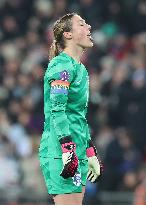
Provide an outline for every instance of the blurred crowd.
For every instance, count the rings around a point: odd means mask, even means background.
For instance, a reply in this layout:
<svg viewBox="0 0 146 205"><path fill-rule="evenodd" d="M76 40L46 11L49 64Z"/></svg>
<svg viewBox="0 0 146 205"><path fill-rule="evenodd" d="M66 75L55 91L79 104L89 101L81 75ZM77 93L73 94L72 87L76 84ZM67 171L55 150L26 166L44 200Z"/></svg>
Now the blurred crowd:
<svg viewBox="0 0 146 205"><path fill-rule="evenodd" d="M0 190L7 190L13 188L16 190L25 189L39 194L45 191L37 157L38 147L43 127L44 118L43 113L43 76L48 64L48 55L49 47L52 41L52 24L59 17L68 12L76 12L82 16L92 27L92 34L95 42L93 48L84 53L82 61L88 69L90 76L90 94L88 116L87 116L92 136L104 165L104 170L98 184L98 190L115 191L141 191L140 186L146 191L146 171L145 167L146 163L146 1L142 0L32 0L0 0L0 11L1 15L0 22L0 124Z"/></svg>

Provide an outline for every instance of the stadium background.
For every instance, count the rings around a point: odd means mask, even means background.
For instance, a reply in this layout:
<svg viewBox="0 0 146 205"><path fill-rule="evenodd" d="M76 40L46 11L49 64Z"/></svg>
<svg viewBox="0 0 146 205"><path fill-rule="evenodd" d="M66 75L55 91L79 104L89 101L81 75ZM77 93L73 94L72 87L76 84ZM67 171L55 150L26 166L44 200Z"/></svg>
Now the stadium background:
<svg viewBox="0 0 146 205"><path fill-rule="evenodd" d="M92 136L95 142L104 165L104 171L97 184L93 184L87 183L86 190L85 200L84 204L93 205L145 205L143 197L146 196L146 69L146 1L142 0L28 0L1 0L0 3L0 114L0 204L3 205L37 204L41 205L52 204L47 194L39 167L37 152L43 125L43 75L48 63L48 51L52 38L51 27L53 22L59 17L68 12L76 12L82 16L92 27L92 33L95 43L94 47L84 54L82 61L88 68L90 75L90 99L88 113L88 119Z"/></svg>

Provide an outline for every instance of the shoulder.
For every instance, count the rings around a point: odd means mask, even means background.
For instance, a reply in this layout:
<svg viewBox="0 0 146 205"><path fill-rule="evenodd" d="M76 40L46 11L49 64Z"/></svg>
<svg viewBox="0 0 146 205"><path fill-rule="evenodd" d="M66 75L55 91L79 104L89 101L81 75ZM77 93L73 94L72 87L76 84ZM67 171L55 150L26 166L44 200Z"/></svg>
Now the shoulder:
<svg viewBox="0 0 146 205"><path fill-rule="evenodd" d="M74 66L71 60L67 58L62 55L59 55L55 57L49 62L48 67L46 71L45 76L50 79L54 78L57 79L55 78L59 79L57 78L64 80L68 80L68 79L72 80L73 79L75 75L75 71Z"/></svg>
<svg viewBox="0 0 146 205"><path fill-rule="evenodd" d="M49 62L48 67L48 68L52 69L50 68L59 68L57 69L62 68L60 69L67 67L69 68L67 69L73 69L73 64L71 60L62 55L59 55L55 57Z"/></svg>

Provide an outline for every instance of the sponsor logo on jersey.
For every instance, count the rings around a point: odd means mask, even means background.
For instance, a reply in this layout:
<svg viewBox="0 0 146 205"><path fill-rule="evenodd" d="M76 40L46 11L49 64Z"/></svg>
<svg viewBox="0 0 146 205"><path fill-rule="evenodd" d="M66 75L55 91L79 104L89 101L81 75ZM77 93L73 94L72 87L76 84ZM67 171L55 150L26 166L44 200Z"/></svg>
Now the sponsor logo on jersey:
<svg viewBox="0 0 146 205"><path fill-rule="evenodd" d="M72 176L73 182L74 185L75 183L75 186L80 186L81 184L81 175L78 171L74 176L73 178Z"/></svg>

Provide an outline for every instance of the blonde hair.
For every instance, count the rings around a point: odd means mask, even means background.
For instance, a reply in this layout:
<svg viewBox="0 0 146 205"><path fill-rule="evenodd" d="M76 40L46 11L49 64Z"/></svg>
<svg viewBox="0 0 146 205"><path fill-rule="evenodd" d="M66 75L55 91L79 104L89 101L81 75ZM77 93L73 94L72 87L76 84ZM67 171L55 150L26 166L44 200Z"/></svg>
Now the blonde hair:
<svg viewBox="0 0 146 205"><path fill-rule="evenodd" d="M72 27L72 17L77 14L75 13L69 13L71 14L67 14L62 17L58 20L56 21L53 27L53 31L54 39L51 45L49 53L49 60L50 60L59 54L65 47L65 42L63 34L64 32L68 32L71 31Z"/></svg>

